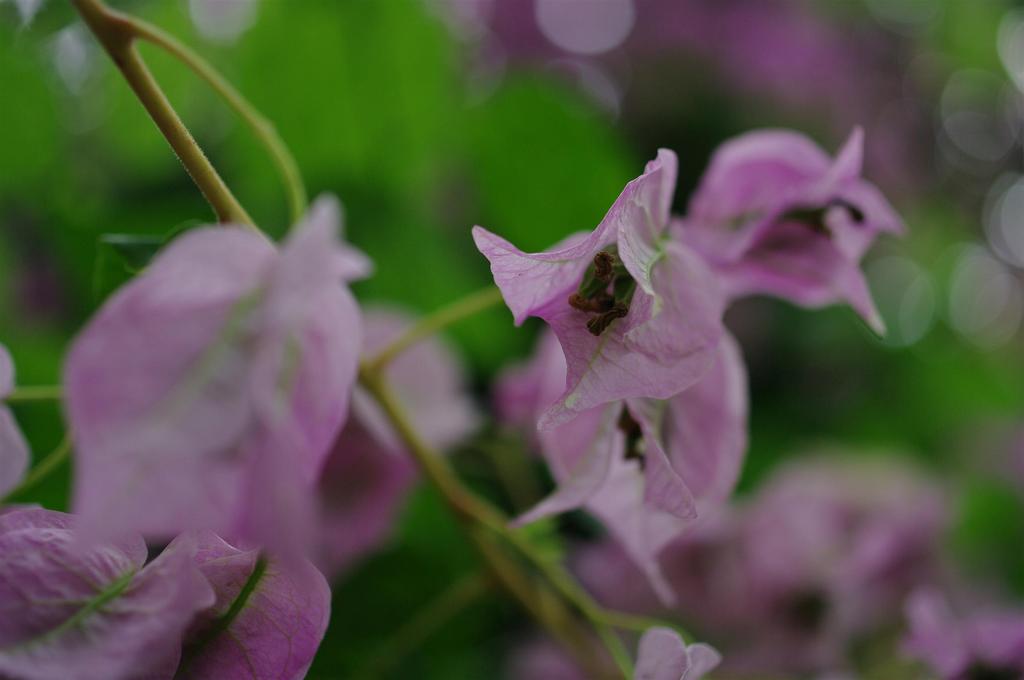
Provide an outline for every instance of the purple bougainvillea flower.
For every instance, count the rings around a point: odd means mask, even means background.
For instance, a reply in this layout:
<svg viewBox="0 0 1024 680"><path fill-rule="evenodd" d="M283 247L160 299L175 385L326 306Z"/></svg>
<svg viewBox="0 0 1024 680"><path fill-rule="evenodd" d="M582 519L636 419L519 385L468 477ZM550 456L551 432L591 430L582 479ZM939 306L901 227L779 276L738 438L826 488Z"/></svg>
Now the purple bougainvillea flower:
<svg viewBox="0 0 1024 680"><path fill-rule="evenodd" d="M731 336L725 334L716 347L712 367L699 383L669 400L634 399L606 404L581 413L576 419L537 434L538 445L560 487L517 521L522 523L583 506L599 517L640 567L663 600L670 601L674 597L661 576L656 559L658 553L696 517L697 512L714 506L728 496L736 480L746 448L747 406L746 375L739 349ZM550 333L542 336L536 354L529 364L506 373L497 390L498 413L508 413L511 398L533 398L533 414L539 413L560 393L566 368L560 347ZM513 423L533 422L522 404L510 413Z"/></svg>
<svg viewBox="0 0 1024 680"><path fill-rule="evenodd" d="M115 544L94 545L84 551L74 534L71 515L37 508L22 508L0 514L0 676L29 680L72 678L78 680L171 679L177 666L183 635L196 613L214 604L214 591L193 562L196 545L186 540L178 541L145 567L147 548L139 535Z"/></svg>
<svg viewBox="0 0 1024 680"><path fill-rule="evenodd" d="M720 663L721 657L715 649L703 643L685 644L675 631L662 627L655 627L646 631L639 641L635 672L632 680L699 680ZM518 680L586 680L592 676L584 671L563 649L543 638L529 642L515 651L511 658L509 676ZM609 661L608 675L613 677L616 673Z"/></svg>
<svg viewBox="0 0 1024 680"><path fill-rule="evenodd" d="M319 563L328 575L335 576L360 557L379 547L387 537L415 474L415 465L371 397L357 387L349 420L335 441L320 480L321 514ZM433 448L444 449L466 436L477 425L478 413L467 393L460 364L448 348L436 338L422 341L395 358L387 367L385 376L419 433ZM364 311L365 338L364 350L371 354L381 349L411 325L412 319L405 314L377 308Z"/></svg>
<svg viewBox="0 0 1024 680"><path fill-rule="evenodd" d="M696 643L688 646L674 630L663 627L654 627L646 631L639 642L635 675L635 680L699 680L721 663L721 657L715 649L703 643Z"/></svg>
<svg viewBox="0 0 1024 680"><path fill-rule="evenodd" d="M906 652L927 663L942 680L971 680L975 678L1024 678L1024 611L995 610L981 611L958 621L942 597L937 592L922 589L914 593L908 600L907 609L910 631L905 643Z"/></svg>
<svg viewBox="0 0 1024 680"><path fill-rule="evenodd" d="M228 543L211 531L187 533L171 543L170 550L181 541L196 544L195 564L213 587L217 600L198 616L188 633L176 677L182 680L297 680L304 677L324 636L329 620L331 594L325 579L313 565L303 560L280 561L260 557L258 550L242 550Z"/></svg>
<svg viewBox="0 0 1024 680"><path fill-rule="evenodd" d="M2 402L13 391L15 376L13 362L5 347L0 344L0 498L13 489L22 479L29 463L29 448L11 412Z"/></svg>
<svg viewBox="0 0 1024 680"><path fill-rule="evenodd" d="M669 398L700 380L713 361L715 348L722 332L721 317L723 303L715 280L704 261L686 245L668 237L669 214L677 173L676 154L662 149L640 177L629 183L593 233L573 235L548 251L527 255L505 240L475 226L473 233L477 247L491 263L491 270L517 325L531 315L544 319L555 332L567 359L568 369L563 391L541 418L541 428L556 426L591 408L625 398Z"/></svg>
<svg viewBox="0 0 1024 680"><path fill-rule="evenodd" d="M97 539L136 530L152 536L170 537L185 529L209 529L283 550L295 550L312 538L313 496L311 492L330 446L346 416L361 340L361 321L357 305L343 282L368 271L366 259L338 243L339 204L332 198L320 198L279 250L255 231L240 227L209 227L185 233L164 250L141 275L116 292L73 343L65 370L68 413L77 452L74 502L85 536Z"/></svg>
<svg viewBox="0 0 1024 680"><path fill-rule="evenodd" d="M847 460L833 456L792 461L775 473L749 502L717 512L666 546L659 556L659 567L677 601L667 610L632 566L631 556L611 541L582 553L575 564L582 581L607 607L676 619L723 651L728 671L737 675L769 673L786 677L809 675L843 667L850 646L877 631L890 629L900 621L899 605L914 588L938 577L941 534L947 523L942 491L916 470L895 461L860 457Z"/></svg>
<svg viewBox="0 0 1024 680"><path fill-rule="evenodd" d="M676 233L713 263L730 298L753 294L772 294L806 307L818 307L846 300L876 332L885 331L858 263L880 232L901 233L903 223L878 189L861 178L863 133L857 128L834 160L806 137L790 131L774 130L749 132L723 144L715 153L690 204L686 219L674 223Z"/></svg>

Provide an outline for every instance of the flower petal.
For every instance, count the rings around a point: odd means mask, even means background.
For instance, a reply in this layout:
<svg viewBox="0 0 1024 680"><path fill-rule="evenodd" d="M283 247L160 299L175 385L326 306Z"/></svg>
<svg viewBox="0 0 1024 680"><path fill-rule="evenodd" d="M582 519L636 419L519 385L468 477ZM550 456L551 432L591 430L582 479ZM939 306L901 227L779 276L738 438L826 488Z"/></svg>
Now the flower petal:
<svg viewBox="0 0 1024 680"><path fill-rule="evenodd" d="M330 591L324 578L312 565L305 561L283 562L261 560L257 552L238 549L211 532L204 531L184 537L197 543L196 564L212 586L216 596L216 602L199 617L189 633L177 677L198 680L231 680L252 679L297 680L305 676L326 630L330 609Z"/></svg>
<svg viewBox="0 0 1024 680"><path fill-rule="evenodd" d="M690 202L686 217L693 223L690 228L701 250L712 253L726 261L737 259L748 246L750 240L763 225L775 219L781 207L787 205L812 187L816 180L828 172L832 163L825 152L807 137L788 130L758 130L738 136L722 144L715 152Z"/></svg>
<svg viewBox="0 0 1024 680"><path fill-rule="evenodd" d="M817 308L841 301L847 301L876 333L884 334L884 323L873 302L865 279L857 264L844 257L830 238L820 234L809 234L805 226L795 223L777 224L767 231L741 262L720 268L728 287L728 295L732 298L753 294L772 294L804 307Z"/></svg>
<svg viewBox="0 0 1024 680"><path fill-rule="evenodd" d="M722 655L713 647L705 643L694 643L687 646L690 659L690 670L683 680L698 680L715 668L722 662Z"/></svg>
<svg viewBox="0 0 1024 680"><path fill-rule="evenodd" d="M638 657L635 676L635 680L698 680L719 664L721 656L710 646L700 643L687 646L677 632L665 627L653 627L644 632L638 647Z"/></svg>
<svg viewBox="0 0 1024 680"><path fill-rule="evenodd" d="M548 459L559 482L558 488L549 496L515 520L514 525L521 526L551 515L579 508L598 492L607 479L612 460L621 456L623 452L623 436L615 426L622 408L615 404L588 413L559 432L546 433L545 450L551 452L558 451L558 455L551 455ZM564 443L564 447L552 444L559 439ZM585 427L587 433L578 433L579 427Z"/></svg>
<svg viewBox="0 0 1024 680"><path fill-rule="evenodd" d="M416 468L411 458L402 452L387 448L356 419L350 419L339 436L327 460L319 485L320 506L318 564L328 576L335 577L359 559L379 547L387 538L394 525L403 501L416 477Z"/></svg>
<svg viewBox="0 0 1024 680"><path fill-rule="evenodd" d="M245 386L248 363L242 339L254 323L254 293L275 256L272 246L255 232L240 228L224 227L190 231L172 243L142 274L114 295L81 333L70 350L65 372L68 410L76 447L75 509L81 514L84 532L102 540L133 529L171 536L180 527L205 525L211 516L222 515L237 499L228 482L242 465L238 457L217 454L235 447L252 418L249 393Z"/></svg>
<svg viewBox="0 0 1024 680"><path fill-rule="evenodd" d="M685 391L669 400L664 437L671 463L701 506L725 500L732 491L738 478L746 452L748 423L748 394L746 370L738 343L729 333L725 333L717 347L717 357L711 369L700 381Z"/></svg>
<svg viewBox="0 0 1024 680"><path fill-rule="evenodd" d="M521 325L528 316L536 315L537 310L557 299L564 303L571 292L575 290L592 257L602 248L614 242L616 234L612 221L603 221L591 234L579 233L572 235L545 252L529 254L520 250L506 240L478 226L473 227L472 233L477 249L489 260L495 283L501 291L507 306L512 311L515 325Z"/></svg>
<svg viewBox="0 0 1024 680"><path fill-rule="evenodd" d="M658 562L658 554L693 521L689 518L680 518L675 514L658 509L645 500L646 490L645 476L634 461L627 460L621 455L615 455L611 462L611 467L603 487L589 499L586 508L597 516L608 529L611 535L620 543L632 562L638 567L647 579L658 599L667 606L675 602L676 596L664 575Z"/></svg>
<svg viewBox="0 0 1024 680"><path fill-rule="evenodd" d="M545 429L570 420L584 410L616 400L640 397L668 399L698 381L710 367L721 331L722 299L709 271L696 255L681 244L671 243L666 246L666 255L653 270L652 282L657 292L656 296L649 296L639 291L635 294L628 316L615 322L600 336L591 335L586 326L587 314L572 308L561 300L537 312L554 330L565 353L568 369L565 392L541 417L540 428Z"/></svg>
<svg viewBox="0 0 1024 680"><path fill-rule="evenodd" d="M83 680L104 680L145 676L170 678L174 673L183 633L196 612L213 604L213 591L192 562L192 547L186 541L164 551L154 562L139 571L146 552L130 554L113 545L100 545L83 551L62 514L37 509L4 514L0 536L0 640L0 674L31 680L70 677Z"/></svg>
<svg viewBox="0 0 1024 680"><path fill-rule="evenodd" d="M14 388L15 380L15 370L13 361L6 347L0 344L0 399L7 397Z"/></svg>
<svg viewBox="0 0 1024 680"><path fill-rule="evenodd" d="M211 528L269 544L279 539L294 547L312 521L313 499L308 492L316 480L329 447L344 420L361 344L361 325L357 304L342 283L344 251L336 241L338 206L329 199L317 203L309 218L290 236L281 252L253 230L223 227L191 231L172 243L142 274L116 293L75 341L66 368L69 413L78 453L74 505L82 516L82 532L98 541L133 529L165 538L185 529ZM281 505L267 508L272 497Z"/></svg>
<svg viewBox="0 0 1024 680"><path fill-rule="evenodd" d="M669 221L669 216L676 183L678 163L675 153L667 149L659 149L657 157L646 165L644 174L630 182L616 201L605 220L613 223L618 234L618 251L624 265L641 288L651 296L655 293L652 278L652 267L664 254L663 242Z"/></svg>
<svg viewBox="0 0 1024 680"><path fill-rule="evenodd" d="M29 465L30 455L28 445L12 414L6 407L0 406L0 498L15 488L22 480Z"/></svg>
<svg viewBox="0 0 1024 680"><path fill-rule="evenodd" d="M645 447L644 454L644 477L645 481L644 502L654 509L671 514L682 519L691 519L696 517L696 506L692 495L687 485L672 466L664 450L661 440L666 404L663 400L635 399L627 401L627 407L632 416L642 430Z"/></svg>

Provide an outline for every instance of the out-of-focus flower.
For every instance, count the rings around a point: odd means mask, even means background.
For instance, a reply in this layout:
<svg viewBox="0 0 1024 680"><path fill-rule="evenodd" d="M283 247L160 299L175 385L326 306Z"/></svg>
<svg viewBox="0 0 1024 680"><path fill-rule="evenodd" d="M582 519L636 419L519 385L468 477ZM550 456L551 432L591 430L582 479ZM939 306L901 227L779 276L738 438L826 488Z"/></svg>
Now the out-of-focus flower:
<svg viewBox="0 0 1024 680"><path fill-rule="evenodd" d="M1024 676L1024 611L988 611L978 612L958 620L940 595L930 590L922 590L913 594L906 605L910 629L904 648L909 654L927 663L942 680L1015 679Z"/></svg>
<svg viewBox="0 0 1024 680"><path fill-rule="evenodd" d="M678 634L669 628L655 627L646 631L640 639L637 650L637 656L633 680L699 680L720 664L722 656L712 647L703 643L685 644ZM531 680L539 678L546 680L587 680L588 676L563 650L544 640L536 640L525 645L513 654L510 666L510 677L519 680ZM614 674L613 669L609 666L609 673Z"/></svg>
<svg viewBox="0 0 1024 680"><path fill-rule="evenodd" d="M196 614L214 603L213 589L193 562L196 546L189 540L178 541L146 566L147 546L138 535L114 544L95 545L85 550L75 534L72 516L38 508L21 508L0 515L0 639L0 675L25 680L49 680L53 678L74 678L82 680L109 680L113 678L162 678L170 680L177 666L183 634Z"/></svg>
<svg viewBox="0 0 1024 680"><path fill-rule="evenodd" d="M0 498L16 486L22 479L29 463L29 448L11 412L2 402L13 391L15 382L15 372L13 362L6 348L0 344Z"/></svg>
<svg viewBox="0 0 1024 680"><path fill-rule="evenodd" d="M194 562L213 588L217 600L196 618L188 632L177 677L193 680L228 680L248 678L273 678L281 680L299 680L305 676L328 626L331 595L325 579L313 565L303 560L279 561L260 557L258 550L243 550L229 544L212 532L202 531L183 535L170 544L169 551L182 542L196 546Z"/></svg>
<svg viewBox="0 0 1024 680"><path fill-rule="evenodd" d="M84 535L99 540L137 530L151 536L169 537L188 529L206 529L282 551L297 551L312 539L314 487L331 444L345 419L362 341L359 309L343 282L368 272L366 258L338 243L340 208L335 198L320 198L279 250L255 231L240 227L212 227L191 231L174 241L142 274L115 293L74 342L65 369L68 414L77 452L74 503Z"/></svg>
<svg viewBox="0 0 1024 680"><path fill-rule="evenodd" d="M472 232L478 248L490 262L495 281L519 325L529 316L542 317L556 333L567 360L568 373L563 392L541 418L541 428L557 426L594 407L627 398L669 398L695 383L710 368L721 333L722 300L714 277L698 254L668 235L669 213L677 175L676 154L664 149L646 167L643 175L629 183L593 233L573 235L544 253L527 254L478 226Z"/></svg>
<svg viewBox="0 0 1024 680"><path fill-rule="evenodd" d="M349 419L333 445L320 480L319 493L321 498L320 561L327 574L335 575L363 555L375 549L386 539L407 491L415 476L415 466L391 427L370 397L357 386ZM479 418L466 389L461 367L455 356L438 339L427 339L408 349L388 365L384 375L418 431L431 446L443 449L464 438L475 426ZM364 351L371 354L393 340L411 325L411 319L403 313L372 308L364 312L365 337Z"/></svg>
<svg viewBox="0 0 1024 680"><path fill-rule="evenodd" d="M673 223L679 235L712 263L730 299L751 294L773 294L805 307L819 307L842 301L849 303L877 333L884 333L884 324L876 309L858 263L880 232L899 233L904 229L901 220L877 188L861 178L863 135L857 128L833 160L808 138L793 132L778 130L754 131L726 142L715 152L696 192L691 198L686 219Z"/></svg>
<svg viewBox="0 0 1024 680"><path fill-rule="evenodd" d="M29 25L41 8L44 0L12 0L17 10L23 25Z"/></svg>
<svg viewBox="0 0 1024 680"><path fill-rule="evenodd" d="M724 500L733 489L746 448L747 408L746 375L739 349L732 337L725 334L717 346L713 366L698 384L668 400L632 399L590 409L569 422L537 433L537 443L559 485L555 492L517 520L522 523L583 506L599 517L640 567L663 600L673 599L659 572L655 557L698 513ZM550 332L541 337L535 357L525 366L506 373L497 390L498 411L511 417L512 424L531 424L561 391L566 371L564 356L554 337ZM515 410L508 406L513 400L521 400Z"/></svg>
<svg viewBox="0 0 1024 680"><path fill-rule="evenodd" d="M699 680L721 663L721 657L715 649L703 643L696 643L688 646L674 630L662 627L657 627L646 630L639 643L635 680Z"/></svg>
<svg viewBox="0 0 1024 680"><path fill-rule="evenodd" d="M942 491L921 477L917 471L888 460L828 459L796 461L780 470L745 511L740 540L751 593L767 620L777 622L766 638L778 637L773 643L751 646L751 670L759 664L759 655L779 668L791 662L807 664L809 670L836 669L856 637L898 618L897 604L913 588L937 577L939 542L948 519Z"/></svg>
<svg viewBox="0 0 1024 680"><path fill-rule="evenodd" d="M223 42L233 42L254 23L259 5L258 0L189 0L189 9L193 22L202 34L208 38Z"/></svg>
<svg viewBox="0 0 1024 680"><path fill-rule="evenodd" d="M866 16L822 10L822 4L796 0L612 0L593 3L556 0L516 0L493 2L454 0L431 0L431 5L440 5L457 34L475 40L477 49L469 51L475 69L486 68L496 60L557 73L597 73L609 85L592 88L593 78L572 78L585 94L595 95L598 105L607 105L609 92L620 92L628 99L624 106L615 101L612 112L622 111L636 132L656 136L660 124L677 118L668 114L675 100L663 96L666 74L676 73L694 83L713 87L716 93L742 99L736 106L776 109L788 119L827 125L833 134L842 134L854 124L867 124L872 134L886 138L869 149L871 171L886 180L886 186L916 187L926 170L921 131L928 120L907 91L917 85L903 70L890 67L901 47L899 37Z"/></svg>
<svg viewBox="0 0 1024 680"><path fill-rule="evenodd" d="M606 604L619 609L672 616L723 651L729 671L738 673L811 673L842 668L852 643L867 633L899 620L899 604L912 589L938 576L938 543L946 518L941 491L912 469L888 462L824 458L817 460L801 460L781 469L749 503L713 515L667 546L660 556L660 568L678 602L667 611L631 570L616 547L606 544L580 556L578 573Z"/></svg>

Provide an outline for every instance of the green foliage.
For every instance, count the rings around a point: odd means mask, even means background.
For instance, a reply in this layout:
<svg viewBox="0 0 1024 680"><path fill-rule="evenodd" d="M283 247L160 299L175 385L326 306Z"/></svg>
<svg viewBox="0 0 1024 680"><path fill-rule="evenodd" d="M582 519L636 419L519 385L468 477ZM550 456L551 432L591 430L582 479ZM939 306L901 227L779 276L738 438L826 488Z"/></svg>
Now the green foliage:
<svg viewBox="0 0 1024 680"><path fill-rule="evenodd" d="M672 138L654 140L628 120L617 124L564 83L545 73L513 71L485 96L469 87L465 66L472 56L420 2L348 0L263 3L258 22L233 45L204 43L190 23L185 2L124 2L125 6L199 48L276 126L293 151L312 194L334 191L345 205L347 236L377 263L375 276L354 286L361 301L427 312L490 283L489 269L468 235L478 223L533 251L597 224L625 182L638 174L652 144L668 143L681 153L686 182L696 177L710 149L739 125L795 122L758 106L725 111L728 101L684 86L654 119ZM213 217L106 56L95 50L82 92L70 92L53 69L50 41L73 17L65 2L51 2L31 27L18 29L10 4L0 2L0 339L15 356L21 384L56 384L68 338L117 286L136 273L175 234ZM751 447L743 478L744 492L756 486L780 461L825 442L903 452L952 477L974 453L968 443L973 428L993 417L1018 418L1024 411L1024 364L1019 349L983 352L957 336L940 320L922 343L902 350L878 343L845 308L813 313L758 299L730 315L749 361L752 393ZM412 497L392 545L336 581L332 624L310 678L347 677L385 646L395 628L453 581L479 567L453 519L436 495L423 488ZM284 196L266 153L207 87L175 62L147 46L142 52L194 134L246 207L273 236L287 229ZM393 676L453 680L498 677L510 630L526 629L522 615L498 597L487 597L448 623L423 649L398 662ZM966 492L955 540L961 558L975 569L997 574L1024 596L1020 489L973 479ZM993 39L1004 4L948 0L940 24L917 39L956 67L1000 68ZM450 337L471 368L474 385L485 385L504 365L528 352L537 326L514 329L506 309L494 309L453 327ZM917 258L945 289L944 251L973 234L943 192L926 190L911 213L911 237L891 249ZM15 409L38 461L63 437L60 413L52 404L30 404ZM59 311L45 314L24 293L24 280L43 269L57 272ZM67 508L70 470L66 466L37 489L32 500L54 508ZM572 517L527 529L551 557L565 549L555 530L588 521ZM665 77L657 68L636 79ZM592 535L594 526L585 523L576 533Z"/></svg>

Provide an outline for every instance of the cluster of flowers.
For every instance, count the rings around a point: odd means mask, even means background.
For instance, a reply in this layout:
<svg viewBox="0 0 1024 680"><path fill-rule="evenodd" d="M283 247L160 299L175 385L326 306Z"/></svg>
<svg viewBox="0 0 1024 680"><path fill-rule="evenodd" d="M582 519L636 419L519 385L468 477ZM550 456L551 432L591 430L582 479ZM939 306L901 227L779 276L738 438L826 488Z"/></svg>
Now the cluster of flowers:
<svg viewBox="0 0 1024 680"><path fill-rule="evenodd" d="M715 155L683 218L670 214L677 174L675 154L664 149L623 192L593 233L573 235L547 252L529 255L478 227L473 233L518 324L530 315L544 319L550 328L532 361L503 377L498 392L498 413L511 422L539 423L538 445L559 483L559 490L521 518L521 522L583 506L602 519L668 602L673 596L658 568L656 555L705 509L721 503L733 489L747 448L747 377L738 345L723 327L722 316L728 303L748 294L773 294L811 308L845 300L877 331L883 330L858 263L878 233L901 231L901 222L875 187L860 178L862 135L856 130L834 161L806 138L786 131L753 132L726 143Z"/></svg>
<svg viewBox="0 0 1024 680"><path fill-rule="evenodd" d="M66 406L76 450L73 515L15 505L0 512L0 676L32 679L304 677L330 619L330 590L322 573L334 577L384 540L415 470L373 402L354 385L360 349L383 346L405 331L411 320L394 310L360 309L343 283L370 271L364 256L337 243L340 210L336 200L322 197L280 250L253 229L221 226L197 229L176 240L139 276L114 295L73 344L65 369ZM412 348L388 367L387 374L425 439L441 448L471 430L477 418L454 356L438 342L429 341ZM0 408L0 495L16 487L27 467L28 449L8 410ZM15 377L8 353L0 347L0 394L10 394ZM146 537L154 545L169 544L147 565Z"/></svg>
<svg viewBox="0 0 1024 680"><path fill-rule="evenodd" d="M64 374L66 408L76 457L72 516L24 506L0 510L0 674L29 679L55 677L68 668L79 678L186 677L301 677L311 662L329 619L330 593L321 571L333 575L381 541L414 474L388 421L356 384L359 355L382 347L409 323L400 313L360 309L345 284L371 273L366 257L339 242L340 208L330 197L318 200L280 248L243 226L193 229L170 244L144 272L112 297L72 344ZM560 486L518 523L583 506L602 519L663 604L686 603L666 563L697 517L712 516L732 490L746 450L747 382L741 353L721 322L728 303L747 294L773 294L809 308L846 301L877 331L881 326L858 263L879 232L900 232L901 222L876 188L860 178L862 137L857 130L834 159L801 135L765 130L729 141L716 153L683 218L671 215L677 157L664 149L623 192L593 232L571 236L547 252L529 255L479 227L472 232L517 323L536 315L550 326L533 361L506 374L497 393L500 418L528 426ZM390 365L388 376L424 437L441 448L465 435L478 420L453 357L437 343L422 343ZM653 628L640 640L637 678L696 680L719 662L717 652L702 644L687 645L669 628ZM27 448L7 410L0 410L0 493L16 485L27 464ZM2 352L0 394L13 389L13 368ZM168 546L149 562L145 541Z"/></svg>
<svg viewBox="0 0 1024 680"><path fill-rule="evenodd" d="M880 632L885 636L900 623L903 601L922 584L935 584L944 576L938 546L947 522L943 490L911 466L902 467L888 460L830 452L824 455L802 456L779 469L744 503L721 507L693 529L671 542L658 556L658 563L676 599L669 605L660 600L619 545L609 540L580 550L574 564L582 582L605 604L619 610L676 621L726 653L721 669L732 677L807 677L848 668L854 651ZM517 677L574 677L578 672L543 673L537 668L572 668L570 661L543 643L526 646L517 657Z"/></svg>

